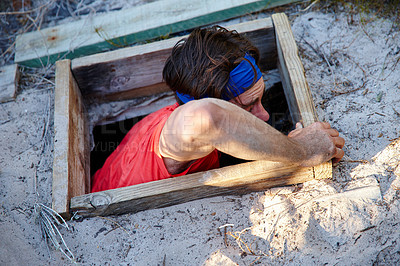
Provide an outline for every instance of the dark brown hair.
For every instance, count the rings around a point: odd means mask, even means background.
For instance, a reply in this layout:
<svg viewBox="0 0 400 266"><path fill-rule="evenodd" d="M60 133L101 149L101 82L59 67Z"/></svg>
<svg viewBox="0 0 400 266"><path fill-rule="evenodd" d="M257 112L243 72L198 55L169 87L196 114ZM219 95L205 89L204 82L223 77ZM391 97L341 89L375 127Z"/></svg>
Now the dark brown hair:
<svg viewBox="0 0 400 266"><path fill-rule="evenodd" d="M230 72L243 60L246 53L252 56L258 65L259 59L259 51L249 40L235 31L231 31L219 26L215 26L211 28L193 30L189 37L180 41L173 47L172 52L165 64L163 71L163 78L168 86L174 91L193 96L196 100L206 96L216 98L221 98L222 92L226 86L230 76Z"/></svg>

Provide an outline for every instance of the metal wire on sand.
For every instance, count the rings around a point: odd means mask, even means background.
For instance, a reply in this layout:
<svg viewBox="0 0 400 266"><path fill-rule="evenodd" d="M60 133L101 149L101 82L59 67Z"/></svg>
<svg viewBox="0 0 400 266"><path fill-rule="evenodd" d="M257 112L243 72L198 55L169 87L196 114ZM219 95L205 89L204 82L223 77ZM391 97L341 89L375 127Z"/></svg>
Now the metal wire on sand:
<svg viewBox="0 0 400 266"><path fill-rule="evenodd" d="M62 226L68 230L70 230L66 222L57 212L50 208L40 203L35 203L35 211L37 215L37 220L39 224L41 231L43 239L49 244L51 243L55 249L60 251L72 262L76 262L75 258L73 254L65 242L63 237L58 228L58 226Z"/></svg>

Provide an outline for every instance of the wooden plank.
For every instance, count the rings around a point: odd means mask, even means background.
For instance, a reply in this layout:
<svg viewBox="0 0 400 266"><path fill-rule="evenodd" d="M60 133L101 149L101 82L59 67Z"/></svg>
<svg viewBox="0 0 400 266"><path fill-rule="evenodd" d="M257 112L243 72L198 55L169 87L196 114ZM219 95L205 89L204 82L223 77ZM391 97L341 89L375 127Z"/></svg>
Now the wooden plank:
<svg viewBox="0 0 400 266"><path fill-rule="evenodd" d="M173 47L178 41L188 36L175 38L143 45L132 47L95 55L80 58L72 60L72 71L85 97L95 98L101 101L108 101L128 99L135 97L146 96L170 90L162 81L162 72L166 59L170 54ZM267 18L254 21L237 24L229 27L229 29L237 31L246 35L259 50L261 55L260 67L264 70L276 68L276 62L277 58L275 36L271 19Z"/></svg>
<svg viewBox="0 0 400 266"><path fill-rule="evenodd" d="M272 15L273 24L275 29L278 55L278 68L280 72L285 94L289 107L293 122L301 122L305 127L315 122L319 121L315 108L313 100L305 75L305 71L299 56L297 46L287 16L282 13ZM314 170L316 179L332 178L332 165L330 161L313 168Z"/></svg>
<svg viewBox="0 0 400 266"><path fill-rule="evenodd" d="M9 65L1 67L0 70L0 103L11 101L15 99L15 97L18 85L19 77L19 72L17 64L12 64L14 65Z"/></svg>
<svg viewBox="0 0 400 266"><path fill-rule="evenodd" d="M159 110L164 107L175 104L176 102L175 96L171 92L166 95L162 94L152 97L141 103L131 107L129 107L121 111L97 120L93 119L88 121L93 125L103 125L125 120L133 118L147 115ZM101 104L97 105L93 105L90 112L95 113L104 112L103 106Z"/></svg>
<svg viewBox="0 0 400 266"><path fill-rule="evenodd" d="M54 127L55 131L52 194L53 195L52 208L67 218L69 214L69 202L70 198L90 192L89 142L84 108L81 95L78 87L72 75L70 68L70 60L63 60L56 63L56 83L55 96Z"/></svg>
<svg viewBox="0 0 400 266"><path fill-rule="evenodd" d="M319 120L318 119L307 81L306 81L304 69L301 61L298 55L298 50L287 16L282 13L272 15L273 22L275 28L278 54L279 60L278 67L281 74L282 81L285 88L285 94L293 120L302 122L304 126L307 126Z"/></svg>
<svg viewBox="0 0 400 266"><path fill-rule="evenodd" d="M299 168L293 165L287 165L280 163L264 161L255 161L247 163L221 168L174 178L167 179L126 187L83 195L72 198L70 207L72 212L78 211L78 214L87 217L100 215L121 214L131 212L137 212L149 209L165 207L198 199L221 195L249 193L247 192L264 190L271 187L290 185L312 180L314 176L312 168Z"/></svg>
<svg viewBox="0 0 400 266"><path fill-rule="evenodd" d="M135 43L213 23L264 9L299 1L300 0L218 0L188 1L184 3L180 0L163 0L112 12L87 17L83 19L66 24L27 33L17 36L15 61L23 65L34 67L40 67L64 58L70 59L131 45Z"/></svg>

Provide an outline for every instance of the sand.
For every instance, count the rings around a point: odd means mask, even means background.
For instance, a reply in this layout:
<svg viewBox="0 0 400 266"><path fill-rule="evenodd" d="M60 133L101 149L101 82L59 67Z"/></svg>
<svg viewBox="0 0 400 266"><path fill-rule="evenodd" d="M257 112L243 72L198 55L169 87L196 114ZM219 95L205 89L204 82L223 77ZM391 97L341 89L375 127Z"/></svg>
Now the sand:
<svg viewBox="0 0 400 266"><path fill-rule="evenodd" d="M400 138L400 35L391 21L365 14L350 15L346 11L339 13L325 13L312 8L305 12L294 12L289 16L320 120L329 121L346 140L344 160L333 168L333 180L311 181L298 186L277 188L241 196L224 196L200 200L165 208L118 216L100 217L68 222L71 230L59 228L78 265L266 265L272 264L299 265L394 265L400 262ZM20 89L14 102L0 104L0 190L0 265L62 265L71 263L64 255L50 247L42 240L34 209L35 203L51 205L52 155L53 145L54 69L23 71ZM44 72L49 81L41 80Z"/></svg>

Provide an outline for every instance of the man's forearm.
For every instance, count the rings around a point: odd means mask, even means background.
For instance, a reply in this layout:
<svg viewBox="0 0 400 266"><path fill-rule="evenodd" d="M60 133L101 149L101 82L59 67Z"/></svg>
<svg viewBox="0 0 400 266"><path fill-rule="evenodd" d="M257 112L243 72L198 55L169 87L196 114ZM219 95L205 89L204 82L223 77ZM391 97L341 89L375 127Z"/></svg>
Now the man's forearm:
<svg viewBox="0 0 400 266"><path fill-rule="evenodd" d="M249 160L265 160L286 162L297 163L301 164L307 155L302 145L284 135L257 117L235 105L222 101L218 101L218 106L221 110L213 115L213 123L209 133L198 136L199 140L204 142L209 141L217 149L223 152L238 158Z"/></svg>
<svg viewBox="0 0 400 266"><path fill-rule="evenodd" d="M180 161L192 160L203 157L210 153L214 148L238 158L250 160L266 160L296 163L302 163L306 155L305 151L300 144L284 135L250 113L233 104L225 101L214 99L208 99L182 106L178 111L169 118L163 130L160 141L160 151L162 155Z"/></svg>

